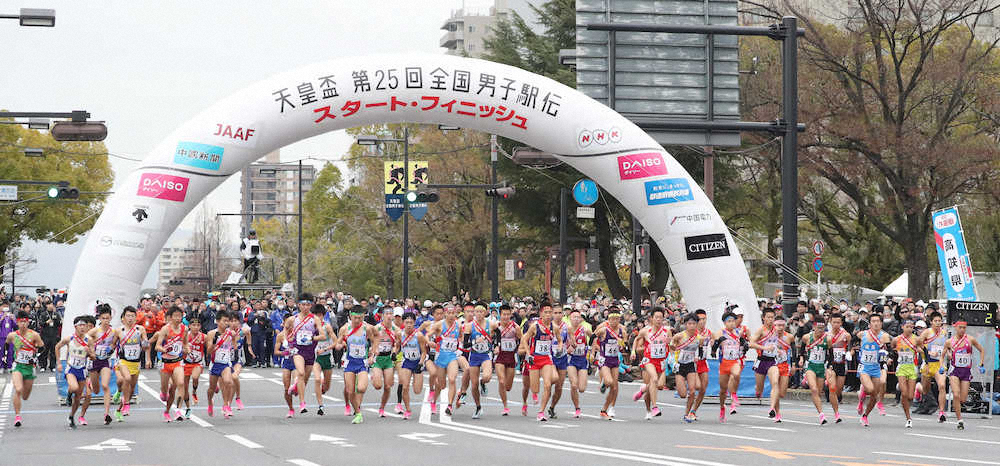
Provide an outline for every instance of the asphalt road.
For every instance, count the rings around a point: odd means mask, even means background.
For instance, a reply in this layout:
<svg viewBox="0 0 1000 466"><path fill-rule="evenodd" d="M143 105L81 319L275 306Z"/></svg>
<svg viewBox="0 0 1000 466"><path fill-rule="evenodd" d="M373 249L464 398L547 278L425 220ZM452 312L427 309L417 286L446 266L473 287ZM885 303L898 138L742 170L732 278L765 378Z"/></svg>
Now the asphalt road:
<svg viewBox="0 0 1000 466"><path fill-rule="evenodd" d="M707 404L700 410L700 422L684 423L682 402L671 392L660 392L662 416L646 422L642 405L630 401L637 384L623 384L617 407L617 423L597 419L602 399L594 378L582 398L584 417L574 420L568 390L564 394L558 419L544 423L520 415L520 402L511 402L512 416L501 418L495 380L490 386L483 419L471 420L473 409L465 404L453 417L431 416L427 403L414 408L414 418L406 422L395 415L378 419L375 393L368 392L364 424L353 426L343 412L342 379L335 369L333 386L327 396L327 416L316 416L311 384L308 412L286 420L278 370L253 368L242 376L242 399L247 407L229 420L206 416L204 398L190 421L163 423L157 375L145 370L140 388L144 399L124 422L102 426L103 405L94 404L87 418L92 424L71 431L65 424L69 408L57 406L55 385L50 373L41 373L31 399L23 406L24 426L14 429L9 376L0 376L0 464L209 465L222 463L262 465L405 464L425 465L460 464L612 464L645 463L683 465L753 464L927 465L978 464L1000 465L1000 421L968 417L965 431L957 430L953 419L943 425L927 416L915 416L914 429L904 429L902 410L890 408L886 416L873 415L869 429L861 427L852 406L845 409L844 423L819 426L811 403L798 401L783 402L784 423L776 424L767 418L767 407L745 405L725 424L718 423L718 404ZM520 399L520 377L514 385L513 398ZM204 396L205 380L198 391Z"/></svg>

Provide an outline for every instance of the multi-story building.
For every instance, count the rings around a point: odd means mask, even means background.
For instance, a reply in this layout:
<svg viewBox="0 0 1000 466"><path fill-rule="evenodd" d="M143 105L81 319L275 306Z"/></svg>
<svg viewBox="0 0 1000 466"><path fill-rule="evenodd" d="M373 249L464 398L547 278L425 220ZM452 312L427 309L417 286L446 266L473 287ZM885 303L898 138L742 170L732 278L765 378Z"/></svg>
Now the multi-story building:
<svg viewBox="0 0 1000 466"><path fill-rule="evenodd" d="M280 163L280 151L273 151L265 156L263 162L251 164L242 170L241 195L242 212L251 212L254 214L241 217L241 237L245 236L254 219L270 219L276 213L297 213L299 189L298 165ZM303 194L311 189L316 175L316 168L309 164L302 164L302 189Z"/></svg>
<svg viewBox="0 0 1000 466"><path fill-rule="evenodd" d="M493 24L497 21L503 19L510 19L512 12L516 12L526 23L534 29L538 29L536 22L536 16L531 8L532 4L538 5L543 2L538 0L495 0L488 14L475 13L464 9L454 10L450 18L446 20L441 29L446 31L440 40L440 46L447 49L447 54L474 57L478 58L485 53L484 40L489 37Z"/></svg>
<svg viewBox="0 0 1000 466"><path fill-rule="evenodd" d="M157 287L160 293L165 293L170 290L169 281L181 278L187 276L200 275L196 272L185 271L185 266L189 267L195 259L195 252L189 251L185 252L185 247L171 247L163 247L157 259L158 266Z"/></svg>

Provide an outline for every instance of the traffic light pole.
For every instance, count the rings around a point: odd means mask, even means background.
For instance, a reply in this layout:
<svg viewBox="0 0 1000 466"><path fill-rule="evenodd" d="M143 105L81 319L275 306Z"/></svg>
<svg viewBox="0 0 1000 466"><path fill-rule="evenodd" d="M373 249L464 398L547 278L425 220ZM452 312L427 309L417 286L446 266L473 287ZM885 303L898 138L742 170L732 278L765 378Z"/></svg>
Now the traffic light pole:
<svg viewBox="0 0 1000 466"><path fill-rule="evenodd" d="M568 233L568 190L565 188L560 188L560 232L559 255L560 279L560 286L559 305L567 303L567 264L566 264Z"/></svg>
<svg viewBox="0 0 1000 466"><path fill-rule="evenodd" d="M404 211L403 215L404 219L403 232L403 257L402 296L404 300L409 296L408 290L409 258L409 202L404 202ZM406 193L409 191L408 184L410 173L408 159L408 150L409 146L408 139L408 128L404 127L404 169L403 192Z"/></svg>
<svg viewBox="0 0 1000 466"><path fill-rule="evenodd" d="M497 196L492 196L491 209L491 226L492 232L491 247L490 270L492 278L491 302L500 302L499 286L498 263L498 200ZM490 162L491 170L491 184L496 185L497 181L497 171L496 167L497 157L497 139L495 135L491 135L490 143L491 145L491 158Z"/></svg>
<svg viewBox="0 0 1000 466"><path fill-rule="evenodd" d="M632 310L635 315L639 317L641 310L641 277L639 247L642 240L642 228L637 218L633 215L632 219L633 233L633 254L630 278L630 285L632 298Z"/></svg>

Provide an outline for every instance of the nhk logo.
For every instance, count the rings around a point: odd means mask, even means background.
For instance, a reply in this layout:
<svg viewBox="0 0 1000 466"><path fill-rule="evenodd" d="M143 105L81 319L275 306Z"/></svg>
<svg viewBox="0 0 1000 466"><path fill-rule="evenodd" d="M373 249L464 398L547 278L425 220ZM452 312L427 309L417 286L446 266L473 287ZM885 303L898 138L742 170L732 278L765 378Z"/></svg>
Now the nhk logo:
<svg viewBox="0 0 1000 466"><path fill-rule="evenodd" d="M594 144L603 145L620 142L622 138L622 133L620 129L616 127L613 127L607 130L603 129L587 130L583 130L579 133L578 140L579 147L584 148Z"/></svg>

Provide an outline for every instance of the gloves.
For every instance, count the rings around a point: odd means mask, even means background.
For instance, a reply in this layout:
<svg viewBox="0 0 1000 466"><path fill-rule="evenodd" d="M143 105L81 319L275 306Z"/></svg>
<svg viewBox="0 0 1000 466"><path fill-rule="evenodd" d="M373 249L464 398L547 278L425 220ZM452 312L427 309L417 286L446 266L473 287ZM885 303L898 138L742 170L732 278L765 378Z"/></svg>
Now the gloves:
<svg viewBox="0 0 1000 466"><path fill-rule="evenodd" d="M981 374L985 374L986 371L984 366L982 365L980 366L979 367L979 373Z"/></svg>
<svg viewBox="0 0 1000 466"><path fill-rule="evenodd" d="M721 345L725 338L724 337L720 337L714 341L712 346L712 350L713 354L715 354Z"/></svg>
<svg viewBox="0 0 1000 466"><path fill-rule="evenodd" d="M534 365L534 358L532 355L528 355L525 360L525 364L532 366Z"/></svg>
<svg viewBox="0 0 1000 466"><path fill-rule="evenodd" d="M945 374L945 368L942 364L939 368L938 373L939 374Z"/></svg>

